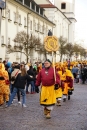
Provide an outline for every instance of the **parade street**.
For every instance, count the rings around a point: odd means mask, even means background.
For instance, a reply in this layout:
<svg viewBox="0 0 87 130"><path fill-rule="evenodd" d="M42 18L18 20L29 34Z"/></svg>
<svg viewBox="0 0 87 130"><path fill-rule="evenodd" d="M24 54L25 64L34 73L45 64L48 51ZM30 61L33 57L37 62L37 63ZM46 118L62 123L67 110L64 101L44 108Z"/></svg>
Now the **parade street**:
<svg viewBox="0 0 87 130"><path fill-rule="evenodd" d="M67 100L66 102L62 102L62 106L55 106L54 109L51 114L51 119L46 119L43 113L43 107L39 105L39 94L27 94L27 104L26 102L27 108L22 108L22 106L17 104L17 100L15 100L13 104L8 108L6 108L0 107L0 130L87 130L87 84L83 85L79 84L75 84L74 87L75 89L73 95L71 96L71 100Z"/></svg>

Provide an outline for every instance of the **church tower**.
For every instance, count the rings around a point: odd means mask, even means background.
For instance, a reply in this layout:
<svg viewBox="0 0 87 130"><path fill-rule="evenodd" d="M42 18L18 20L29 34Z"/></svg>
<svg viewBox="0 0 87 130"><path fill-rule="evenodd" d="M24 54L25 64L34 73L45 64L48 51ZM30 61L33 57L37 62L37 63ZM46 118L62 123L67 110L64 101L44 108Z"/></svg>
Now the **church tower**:
<svg viewBox="0 0 87 130"><path fill-rule="evenodd" d="M74 18L75 18L75 0L54 0L55 7L56 5L67 17L71 19Z"/></svg>
<svg viewBox="0 0 87 130"><path fill-rule="evenodd" d="M76 21L75 16L75 0L54 0L54 4L60 11L61 9L61 11L71 22L69 25L68 29L69 31L69 36L67 37L69 37L68 41L69 43L73 43L74 45L75 31L75 25Z"/></svg>

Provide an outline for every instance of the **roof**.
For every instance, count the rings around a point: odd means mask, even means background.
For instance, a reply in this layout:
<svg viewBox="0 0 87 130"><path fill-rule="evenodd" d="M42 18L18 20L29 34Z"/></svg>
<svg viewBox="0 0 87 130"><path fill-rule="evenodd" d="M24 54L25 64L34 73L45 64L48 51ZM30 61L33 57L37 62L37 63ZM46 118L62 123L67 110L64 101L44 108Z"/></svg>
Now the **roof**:
<svg viewBox="0 0 87 130"><path fill-rule="evenodd" d="M46 20L52 24L54 25L56 24L51 21L45 16L43 16L39 14L25 5L23 5L23 3L17 0L15 0L16 2L20 4L20 5L25 7L29 10L31 11L30 13L30 15L32 11L34 13ZM34 0L32 0L32 1L33 1Z"/></svg>
<svg viewBox="0 0 87 130"><path fill-rule="evenodd" d="M45 8L57 8L55 5L51 4L39 4L40 7Z"/></svg>
<svg viewBox="0 0 87 130"><path fill-rule="evenodd" d="M65 14L54 5L52 3L50 4L40 4L38 5L42 8L55 8L61 12L67 20L71 23L71 21L67 18Z"/></svg>

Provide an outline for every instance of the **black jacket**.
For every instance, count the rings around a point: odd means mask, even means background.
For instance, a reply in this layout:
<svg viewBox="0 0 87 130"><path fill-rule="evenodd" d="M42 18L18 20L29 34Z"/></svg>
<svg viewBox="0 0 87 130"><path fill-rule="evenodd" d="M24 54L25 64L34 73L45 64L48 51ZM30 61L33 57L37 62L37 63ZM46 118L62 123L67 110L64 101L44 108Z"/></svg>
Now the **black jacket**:
<svg viewBox="0 0 87 130"><path fill-rule="evenodd" d="M29 81L34 80L31 78L30 77L27 73L25 76L21 76L21 74L19 73L15 81L14 86L14 87L18 88L25 89L26 80Z"/></svg>
<svg viewBox="0 0 87 130"><path fill-rule="evenodd" d="M30 68L27 72L29 76L30 75L34 77L35 77L34 71L31 69Z"/></svg>

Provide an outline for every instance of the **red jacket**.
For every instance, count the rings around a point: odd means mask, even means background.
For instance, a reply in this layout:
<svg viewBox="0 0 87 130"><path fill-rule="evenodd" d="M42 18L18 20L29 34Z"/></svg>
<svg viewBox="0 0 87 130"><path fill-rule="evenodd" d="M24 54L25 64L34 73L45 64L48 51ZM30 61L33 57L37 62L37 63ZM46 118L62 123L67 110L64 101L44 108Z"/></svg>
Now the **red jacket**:
<svg viewBox="0 0 87 130"><path fill-rule="evenodd" d="M51 66L46 72L46 70L44 67L39 73L37 77L36 84L36 86L40 86L40 84L41 82L43 86L51 86L55 84L59 84L60 84L60 77L56 72L56 83L55 82L54 74L54 70Z"/></svg>

